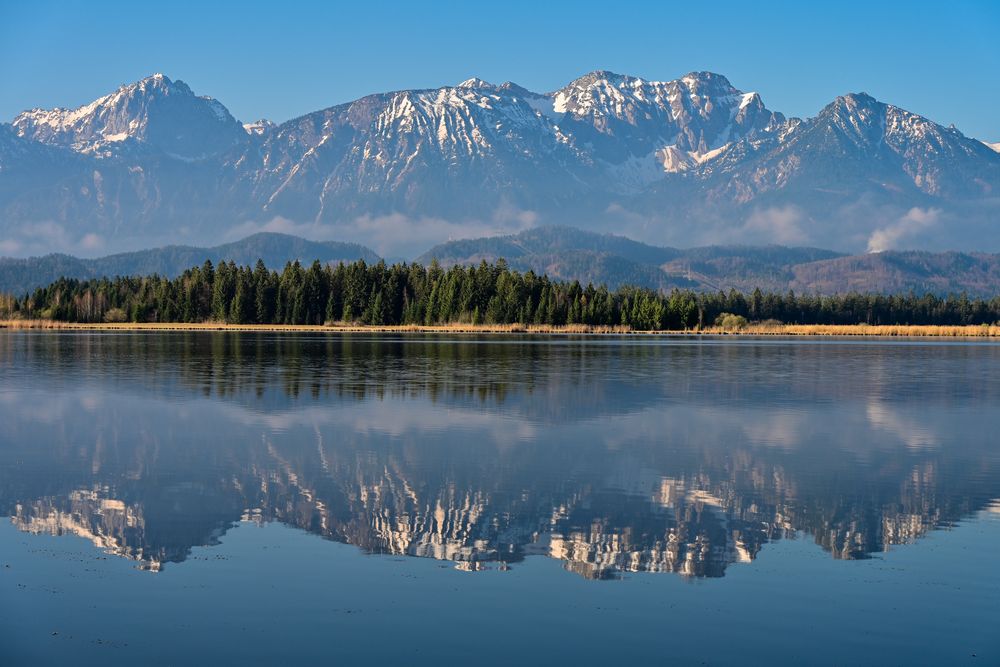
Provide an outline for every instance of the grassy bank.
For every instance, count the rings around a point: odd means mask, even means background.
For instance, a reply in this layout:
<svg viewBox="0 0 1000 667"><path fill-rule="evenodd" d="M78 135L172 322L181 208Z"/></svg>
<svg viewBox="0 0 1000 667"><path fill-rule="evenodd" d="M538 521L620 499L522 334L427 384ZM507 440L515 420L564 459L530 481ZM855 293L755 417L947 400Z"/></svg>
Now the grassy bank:
<svg viewBox="0 0 1000 667"><path fill-rule="evenodd" d="M149 331L236 331L259 332L353 332L360 333L535 334L599 334L672 335L793 336L844 336L987 338L1000 337L1000 325L945 326L899 325L820 325L752 324L737 330L712 327L696 330L670 331L638 331L625 327L608 327L581 325L488 325L456 324L430 326L373 326L345 323L321 325L238 325L214 322L192 323L77 323L48 320L0 320L0 329L13 330Z"/></svg>

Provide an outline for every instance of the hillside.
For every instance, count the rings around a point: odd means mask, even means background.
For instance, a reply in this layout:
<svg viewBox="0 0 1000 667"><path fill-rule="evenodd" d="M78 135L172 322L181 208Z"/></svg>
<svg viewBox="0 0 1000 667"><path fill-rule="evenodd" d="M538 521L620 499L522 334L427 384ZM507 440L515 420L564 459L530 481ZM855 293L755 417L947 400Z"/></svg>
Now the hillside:
<svg viewBox="0 0 1000 667"><path fill-rule="evenodd" d="M665 291L675 288L705 291L763 291L817 294L840 294L848 292L946 294L965 292L972 296L991 298L1000 294L1000 255L980 253L901 251L847 255L816 248L775 246L709 246L683 249L651 246L620 236L595 233L569 227L540 227L514 235L459 240L437 245L413 260L426 266L436 259L444 268L505 260L512 269L546 275L554 279L619 287L630 284ZM289 235L261 233L236 242L209 248L171 246L89 260L58 254L26 259L0 258L0 292L20 294L63 276L81 278L157 274L170 277L206 261L229 261L251 266L259 258L276 270L289 261L336 263L363 259L370 263L380 259L372 250L355 244L310 241Z"/></svg>
<svg viewBox="0 0 1000 667"><path fill-rule="evenodd" d="M453 241L433 247L417 260L426 263L435 258L444 266L465 265L505 258L513 268L534 271L562 279L606 284L613 288L627 283L658 289L691 288L706 291L748 291L755 289L821 294L845 293L851 291L881 293L928 292L941 295L964 292L981 297L1000 295L1000 255L982 253L891 251L850 256L817 248L776 246L708 246L684 249L649 246L620 236L598 234L568 227L535 229L515 235Z"/></svg>
<svg viewBox="0 0 1000 667"><path fill-rule="evenodd" d="M238 241L208 248L173 246L113 255L96 259L82 259L62 254L55 254L24 259L0 258L0 292L19 294L50 283L60 277L87 278L156 274L166 277L173 277L192 267L209 260L216 264L222 261L231 261L241 265L251 265L261 258L268 267L279 268L289 261L299 260L305 262L316 260L326 263L347 262L363 259L369 262L378 261L378 256L372 250L356 244L333 242L315 242L289 235L270 233L259 233Z"/></svg>

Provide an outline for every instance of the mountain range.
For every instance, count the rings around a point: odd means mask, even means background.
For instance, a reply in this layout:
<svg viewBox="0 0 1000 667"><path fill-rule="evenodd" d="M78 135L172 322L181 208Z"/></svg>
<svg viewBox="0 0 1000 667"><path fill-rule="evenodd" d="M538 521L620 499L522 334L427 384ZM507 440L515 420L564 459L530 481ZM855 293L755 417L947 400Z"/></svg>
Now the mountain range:
<svg viewBox="0 0 1000 667"><path fill-rule="evenodd" d="M1000 255L981 253L898 251L849 255L810 247L760 246L710 246L685 249L647 245L624 237L559 226L541 226L513 235L486 237L441 243L415 259L423 265L437 260L444 268L504 260L513 269L615 288L634 284L664 291L676 288L704 291L753 290L826 294L857 292L954 294L964 292L977 297L993 297L1000 292ZM311 241L283 234L260 232L237 242L206 248L171 246L86 260L59 253L30 258L0 258L0 293L23 294L62 277L87 278L156 274L173 277L206 260L251 265L261 258L269 268L279 269L288 261L334 263L361 260L371 263L381 259L373 250L357 244Z"/></svg>
<svg viewBox="0 0 1000 667"><path fill-rule="evenodd" d="M175 243L205 244L240 238L258 230L364 243L384 255L409 256L446 239L511 233L550 223L624 234L651 244L684 247L734 243L816 246L852 253L903 248L1000 250L1000 155L996 147L860 92L839 96L812 118L790 118L766 107L760 94L738 90L722 75L702 71L664 82L596 70L548 93L535 93L510 82L495 85L475 78L442 88L378 93L277 124L265 120L242 124L220 102L160 73L128 85L77 109L32 109L0 125L0 254L23 256L59 250L89 255Z"/></svg>

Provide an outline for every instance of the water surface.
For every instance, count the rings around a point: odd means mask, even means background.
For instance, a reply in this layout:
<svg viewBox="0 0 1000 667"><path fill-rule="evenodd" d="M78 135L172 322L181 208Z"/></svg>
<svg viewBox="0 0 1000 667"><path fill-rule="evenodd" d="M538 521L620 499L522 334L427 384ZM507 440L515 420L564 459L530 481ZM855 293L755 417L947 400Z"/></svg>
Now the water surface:
<svg viewBox="0 0 1000 667"><path fill-rule="evenodd" d="M1000 346L982 342L634 337L469 337L190 333L91 333L9 332L0 334L0 511L11 518L0 530L0 662L14 664L216 662L440 663L462 657L484 664L621 661L736 663L923 664L1000 662L1000 576L994 564L1000 540Z"/></svg>

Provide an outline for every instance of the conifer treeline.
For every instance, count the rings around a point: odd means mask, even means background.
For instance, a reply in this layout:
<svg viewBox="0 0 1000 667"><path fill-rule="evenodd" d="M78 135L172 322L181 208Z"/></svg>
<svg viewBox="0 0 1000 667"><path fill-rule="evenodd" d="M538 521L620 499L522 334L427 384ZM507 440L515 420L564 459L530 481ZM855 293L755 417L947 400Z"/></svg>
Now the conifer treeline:
<svg viewBox="0 0 1000 667"><path fill-rule="evenodd" d="M155 276L81 280L63 278L22 298L0 297L0 317L39 318L78 322L124 321L143 322L225 322L237 324L321 324L335 320L375 325L471 323L476 324L621 325L640 330L679 330L711 325L721 313L730 313L754 321L772 320L800 324L952 325L1000 322L1000 298L979 301L960 296L847 294L834 297L754 292L702 293L680 289L665 293L630 286L615 290L513 271L501 260L494 264L443 269L439 265L354 263L325 266L316 261L307 268L296 262L287 264L280 273L268 270L260 260L253 269L223 262L216 268L210 261L173 279Z"/></svg>

